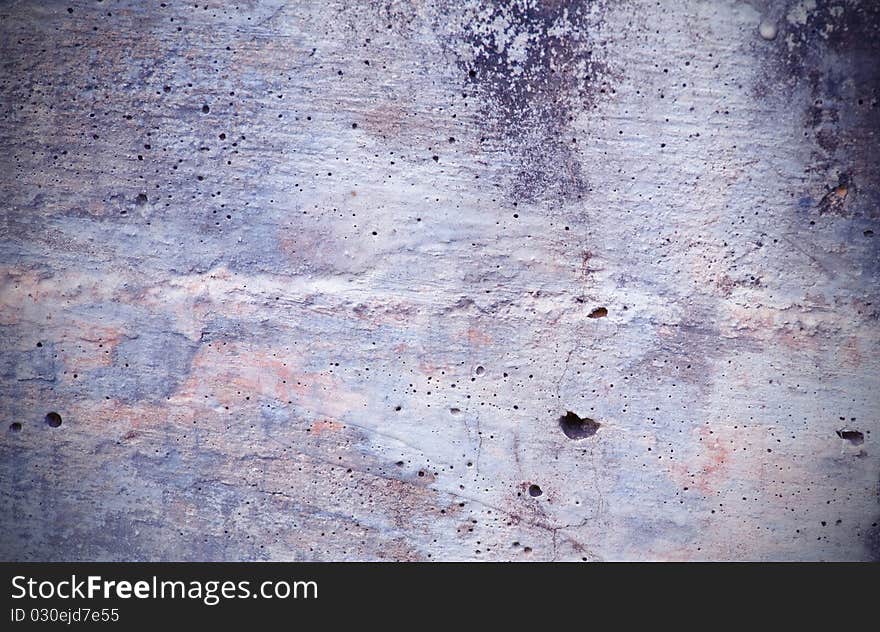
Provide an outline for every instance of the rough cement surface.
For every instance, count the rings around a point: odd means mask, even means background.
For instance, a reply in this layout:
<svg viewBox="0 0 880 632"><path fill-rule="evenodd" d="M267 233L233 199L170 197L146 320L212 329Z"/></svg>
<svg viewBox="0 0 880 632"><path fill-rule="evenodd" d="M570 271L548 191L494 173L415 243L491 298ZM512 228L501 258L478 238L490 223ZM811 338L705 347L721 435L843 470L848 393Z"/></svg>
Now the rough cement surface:
<svg viewBox="0 0 880 632"><path fill-rule="evenodd" d="M880 4L866 0L595 2L568 0L381 2L346 1L50 2L0 2L0 527L0 558L7 560L355 560L878 559L880 555L880 328L878 324Z"/></svg>

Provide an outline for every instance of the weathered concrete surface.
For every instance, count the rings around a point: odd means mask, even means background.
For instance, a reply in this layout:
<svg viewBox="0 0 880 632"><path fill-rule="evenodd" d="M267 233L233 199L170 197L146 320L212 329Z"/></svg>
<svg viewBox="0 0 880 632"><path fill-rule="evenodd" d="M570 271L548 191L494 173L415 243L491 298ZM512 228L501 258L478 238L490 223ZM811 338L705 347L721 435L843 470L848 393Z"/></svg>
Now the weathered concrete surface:
<svg viewBox="0 0 880 632"><path fill-rule="evenodd" d="M774 2L623 2L439 0L435 2L32 2L0 4L0 213L0 331L2 338L0 493L2 559L435 559L876 559L880 554L878 207L878 3L847 0Z"/></svg>

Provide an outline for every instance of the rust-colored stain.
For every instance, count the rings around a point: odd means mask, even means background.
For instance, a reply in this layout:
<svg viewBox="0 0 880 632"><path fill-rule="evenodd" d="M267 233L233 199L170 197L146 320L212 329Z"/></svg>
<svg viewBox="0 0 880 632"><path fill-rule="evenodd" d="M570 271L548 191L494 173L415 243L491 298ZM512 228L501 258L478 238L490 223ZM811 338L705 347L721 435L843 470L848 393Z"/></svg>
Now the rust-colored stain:
<svg viewBox="0 0 880 632"><path fill-rule="evenodd" d="M42 2L23 0L0 8L0 139L0 369L0 523L3 560L880 560L880 283L880 168L875 147L880 124L880 4L870 1L725 3L566 0L244 3Z"/></svg>

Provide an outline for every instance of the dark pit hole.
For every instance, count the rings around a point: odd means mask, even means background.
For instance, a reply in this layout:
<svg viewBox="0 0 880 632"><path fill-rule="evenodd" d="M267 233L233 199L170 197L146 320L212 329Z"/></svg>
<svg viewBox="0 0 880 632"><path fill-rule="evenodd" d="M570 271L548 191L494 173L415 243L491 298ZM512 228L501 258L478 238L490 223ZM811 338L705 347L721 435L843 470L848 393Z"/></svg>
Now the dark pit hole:
<svg viewBox="0 0 880 632"><path fill-rule="evenodd" d="M22 428L22 424L18 422L12 422L9 427L10 432L16 433L20 432Z"/></svg>
<svg viewBox="0 0 880 632"><path fill-rule="evenodd" d="M138 205L142 205L147 203L148 199L147 195L143 193L140 193L136 198L136 204Z"/></svg>
<svg viewBox="0 0 880 632"><path fill-rule="evenodd" d="M573 440L581 440L595 435L601 424L587 417L581 417L572 411L567 411L565 415L559 418L559 425L566 437Z"/></svg>
<svg viewBox="0 0 880 632"><path fill-rule="evenodd" d="M856 445L860 445L864 443L864 435L861 431L851 430L839 430L835 432L840 438L850 442L851 444Z"/></svg>
<svg viewBox="0 0 880 632"><path fill-rule="evenodd" d="M531 484L528 489L528 492L531 497L540 497L543 493L542 489L536 484Z"/></svg>
<svg viewBox="0 0 880 632"><path fill-rule="evenodd" d="M602 318L607 316L608 310L604 307L598 307L591 312L588 316L590 318Z"/></svg>
<svg viewBox="0 0 880 632"><path fill-rule="evenodd" d="M209 105L205 104L202 107L202 112L207 114L208 113L210 112L210 108Z"/></svg>
<svg viewBox="0 0 880 632"><path fill-rule="evenodd" d="M485 368L482 366L477 366L475 370L476 375L483 375L485 372Z"/></svg>
<svg viewBox="0 0 880 632"><path fill-rule="evenodd" d="M62 423L62 419L60 415L56 412L49 412L45 417L46 424L53 428L59 427Z"/></svg>

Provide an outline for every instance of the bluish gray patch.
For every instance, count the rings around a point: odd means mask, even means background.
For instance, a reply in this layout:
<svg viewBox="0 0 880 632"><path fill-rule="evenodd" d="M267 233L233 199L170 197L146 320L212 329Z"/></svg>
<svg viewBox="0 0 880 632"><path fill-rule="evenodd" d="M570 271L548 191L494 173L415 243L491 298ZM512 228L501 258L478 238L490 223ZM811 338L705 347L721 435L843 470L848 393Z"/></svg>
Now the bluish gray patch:
<svg viewBox="0 0 880 632"><path fill-rule="evenodd" d="M60 363L57 357L55 345L47 343L39 347L35 346L31 349L25 350L4 350L0 357L0 373L5 381L20 381L37 380L49 382L56 382ZM15 339L14 334L6 337L11 328L4 327L4 340L11 341Z"/></svg>
<svg viewBox="0 0 880 632"><path fill-rule="evenodd" d="M124 340L113 350L113 365L89 371L81 385L95 396L106 396L126 402L165 399L172 395L180 383L187 378L193 357L199 345L182 334L157 330L146 330L131 338Z"/></svg>

